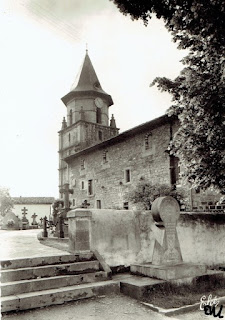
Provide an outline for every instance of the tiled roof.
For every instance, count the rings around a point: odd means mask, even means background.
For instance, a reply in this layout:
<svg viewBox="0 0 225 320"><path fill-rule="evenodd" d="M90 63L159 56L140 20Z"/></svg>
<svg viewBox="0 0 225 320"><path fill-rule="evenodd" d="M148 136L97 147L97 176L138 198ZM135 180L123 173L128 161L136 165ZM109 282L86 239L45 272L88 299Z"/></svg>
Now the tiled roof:
<svg viewBox="0 0 225 320"><path fill-rule="evenodd" d="M85 58L79 73L75 82L72 86L70 92L62 98L62 102L63 101L65 105L72 97L77 96L81 97L83 95L87 96L88 93L92 95L94 94L96 96L105 97L108 101L110 106L111 104L112 106L113 102L111 96L106 93L102 88L95 71L91 61L87 52L86 53Z"/></svg>
<svg viewBox="0 0 225 320"><path fill-rule="evenodd" d="M12 199L14 200L14 204L52 204L54 202L55 198L53 197L13 197Z"/></svg>

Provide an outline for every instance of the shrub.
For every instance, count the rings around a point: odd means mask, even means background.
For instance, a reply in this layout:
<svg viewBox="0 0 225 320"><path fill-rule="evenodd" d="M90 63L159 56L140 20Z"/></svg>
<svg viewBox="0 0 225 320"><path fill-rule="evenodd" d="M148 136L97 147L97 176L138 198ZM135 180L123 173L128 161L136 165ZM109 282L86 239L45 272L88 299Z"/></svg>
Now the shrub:
<svg viewBox="0 0 225 320"><path fill-rule="evenodd" d="M130 201L137 204L142 209L146 210L150 210L151 208L152 202L157 198L161 196L171 196L175 198L178 202L181 205L185 203L185 196L186 198L185 192L183 189L175 190L170 186L165 184L152 184L148 182L144 181L143 181L138 184L137 185L134 190L131 191L128 196L129 200Z"/></svg>

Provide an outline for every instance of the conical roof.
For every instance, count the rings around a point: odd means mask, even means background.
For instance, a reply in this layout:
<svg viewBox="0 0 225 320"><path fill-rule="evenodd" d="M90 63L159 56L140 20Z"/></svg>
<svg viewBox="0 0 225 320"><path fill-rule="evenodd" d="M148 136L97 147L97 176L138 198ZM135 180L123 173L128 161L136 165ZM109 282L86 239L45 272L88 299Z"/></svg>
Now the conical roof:
<svg viewBox="0 0 225 320"><path fill-rule="evenodd" d="M62 101L66 104L69 98L69 101L72 96L83 96L87 94L91 94L95 93L96 96L103 96L108 99L109 105L112 105L113 103L111 96L106 93L102 88L95 71L87 51L81 68L76 79L76 80L72 86L70 91L67 95L62 98Z"/></svg>

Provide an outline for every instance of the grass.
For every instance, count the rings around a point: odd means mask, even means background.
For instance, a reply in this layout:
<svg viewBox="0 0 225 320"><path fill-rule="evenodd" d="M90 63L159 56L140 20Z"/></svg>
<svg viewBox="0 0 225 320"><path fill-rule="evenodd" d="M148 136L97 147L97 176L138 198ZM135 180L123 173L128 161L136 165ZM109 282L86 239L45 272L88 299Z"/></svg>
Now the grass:
<svg viewBox="0 0 225 320"><path fill-rule="evenodd" d="M169 283L169 282L162 286L152 287L145 293L143 300L145 302L147 302L159 307L167 309L181 307L187 305L191 305L195 303L199 303L202 296L206 296L206 301L211 293L213 299L216 295L217 298L225 296L225 278L214 278L207 281L196 281L190 285L191 284L187 284L177 285Z"/></svg>

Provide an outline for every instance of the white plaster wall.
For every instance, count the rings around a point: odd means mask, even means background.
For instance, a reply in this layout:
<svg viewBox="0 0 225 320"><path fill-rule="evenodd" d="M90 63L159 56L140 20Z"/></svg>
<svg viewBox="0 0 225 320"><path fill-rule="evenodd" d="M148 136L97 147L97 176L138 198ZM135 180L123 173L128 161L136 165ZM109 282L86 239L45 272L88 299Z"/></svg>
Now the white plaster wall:
<svg viewBox="0 0 225 320"><path fill-rule="evenodd" d="M110 266L114 266L123 265L128 266L133 263L137 262L141 262L145 260L151 261L153 246L154 241L151 236L150 225L148 222L152 215L148 212L141 213L128 210L122 210L104 209L100 210L96 209L92 209L92 238L91 242L92 248L97 250L105 259Z"/></svg>
<svg viewBox="0 0 225 320"><path fill-rule="evenodd" d="M139 212L130 210L92 209L92 246L105 258L107 263L111 266L122 265L129 265L133 263L152 262L152 257L155 239L159 240L163 235L164 230L156 227L150 211ZM208 214L200 214L201 219L196 219L195 214L182 213L177 226L178 237L184 262L204 264L209 266L218 265L225 265L225 224L221 223L221 219L217 220L216 216L212 214L210 220Z"/></svg>
<svg viewBox="0 0 225 320"><path fill-rule="evenodd" d="M180 218L177 228L179 240L180 240L181 251L185 262L197 263L201 263L206 264L210 266L217 265L225 265L225 223L221 223L222 217L225 222L224 215L218 215L214 219L215 215L203 214L197 216L201 218L195 219L196 214L192 214L192 216L186 212L185 216L189 219L184 219ZM216 218L218 221L216 222Z"/></svg>

